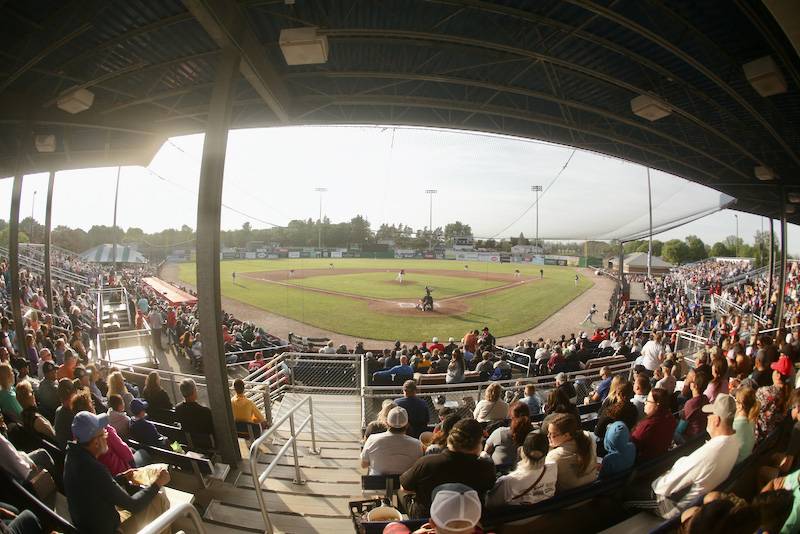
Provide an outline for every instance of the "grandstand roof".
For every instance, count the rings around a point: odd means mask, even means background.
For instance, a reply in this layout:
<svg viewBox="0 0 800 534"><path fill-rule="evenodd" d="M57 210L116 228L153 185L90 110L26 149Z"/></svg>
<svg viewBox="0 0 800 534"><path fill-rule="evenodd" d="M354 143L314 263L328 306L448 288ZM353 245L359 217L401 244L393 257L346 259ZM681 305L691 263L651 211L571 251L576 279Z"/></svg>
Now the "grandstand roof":
<svg viewBox="0 0 800 534"><path fill-rule="evenodd" d="M643 252L636 252L625 255L624 260L625 265L636 267L647 267L647 253ZM671 268L675 265L665 261L659 256L652 256L651 261L651 266L658 268Z"/></svg>
<svg viewBox="0 0 800 534"><path fill-rule="evenodd" d="M0 3L0 175L118 164L147 164L166 137L203 131L221 46L235 47L242 53L242 73L235 94L232 128L303 124L408 124L492 132L561 143L633 161L713 187L739 199L737 209L777 217L786 192L800 192L800 35L786 34L780 24L797 20L800 6L797 2L611 2L607 0L499 0L391 0L381 3L326 0L166 0L151 2L144 0L8 0ZM329 58L323 65L288 66L277 43L281 29L316 25L329 41ZM742 65L770 55L786 80L787 93L761 97L746 80ZM73 86L90 89L96 96L90 110L72 115L56 108L57 96ZM650 96L672 110L670 115L651 123L631 112L631 100L640 95ZM34 134L56 134L56 152L43 154L34 149ZM753 176L756 165L772 168L778 180L762 183ZM800 223L800 212L789 216L791 222Z"/></svg>
<svg viewBox="0 0 800 534"><path fill-rule="evenodd" d="M103 244L92 248L80 254L81 260L92 263L103 263L142 264L149 262L135 247L118 245L116 252L116 261L114 258L114 248L113 244Z"/></svg>

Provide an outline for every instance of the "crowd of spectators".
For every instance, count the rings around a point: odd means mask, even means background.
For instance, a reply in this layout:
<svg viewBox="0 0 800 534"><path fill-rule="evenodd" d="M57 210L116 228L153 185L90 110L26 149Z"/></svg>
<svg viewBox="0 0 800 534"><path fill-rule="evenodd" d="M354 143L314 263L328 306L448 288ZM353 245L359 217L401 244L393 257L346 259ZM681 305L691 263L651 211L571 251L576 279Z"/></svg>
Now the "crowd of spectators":
<svg viewBox="0 0 800 534"><path fill-rule="evenodd" d="M510 354L521 353L530 356L534 372L559 373L550 392L537 391L534 384L489 384L470 413L442 405L431 432L426 408L418 410L425 423L409 432L408 414L398 408L400 399L385 401L380 417L367 427L367 441L361 461L371 474L399 474L404 494L404 508L413 517L429 517L434 489L443 484L462 484L476 492L485 508L500 509L515 505L529 505L628 472L637 465L656 463L686 449L678 460L663 464L662 471L643 488L631 488L625 507L649 510L665 518L681 516L687 532L701 532L709 504L700 502L728 478L736 465L746 461L760 445L777 436L779 455L770 455L770 467L760 469L761 481L750 504L739 499L755 518L742 532L751 532L768 525L777 525L776 532L797 532L800 498L800 395L796 368L800 360L800 331L783 328L768 333L744 312L708 322L694 288L721 286L721 281L747 273L746 264L700 264L658 279L642 280L650 297L646 302L623 303L617 322L607 329L550 340L521 340ZM447 373L462 358L465 370L478 369L484 382L507 360L492 350L467 352L465 338L456 343L451 337L449 346L430 348L436 341L409 348L400 344L366 360L374 378L396 374L406 379L404 390L415 390L414 373ZM585 384L575 377L590 359L608 354L625 357L631 367L620 372L604 366L595 384ZM707 346L692 355L675 351L677 330L702 332ZM795 269L788 276L786 299L789 325L796 304ZM389 467L374 459L393 448L404 450ZM598 403L596 418L589 426L578 406ZM756 514L767 501L779 519ZM742 276L740 286L757 283L758 277Z"/></svg>

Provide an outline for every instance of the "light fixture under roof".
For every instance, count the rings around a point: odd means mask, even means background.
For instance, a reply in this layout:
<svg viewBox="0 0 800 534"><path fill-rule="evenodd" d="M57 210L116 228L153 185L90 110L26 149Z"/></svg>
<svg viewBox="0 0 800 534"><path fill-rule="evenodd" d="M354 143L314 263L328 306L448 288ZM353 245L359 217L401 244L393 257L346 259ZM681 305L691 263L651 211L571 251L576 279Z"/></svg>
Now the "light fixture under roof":
<svg viewBox="0 0 800 534"><path fill-rule="evenodd" d="M784 208L784 212L787 214L794 214L796 210L795 206L793 205L785 205Z"/></svg>
<svg viewBox="0 0 800 534"><path fill-rule="evenodd" d="M76 114L87 110L92 106L95 95L90 91L84 88L73 88L61 94L57 100L57 107L64 111L72 114Z"/></svg>
<svg viewBox="0 0 800 534"><path fill-rule="evenodd" d="M775 175L773 171L769 167L763 166L756 166L754 169L754 173L756 178L761 181L771 181L775 179Z"/></svg>
<svg viewBox="0 0 800 534"><path fill-rule="evenodd" d="M771 56L765 56L745 64L742 67L747 80L760 96L766 97L784 93L787 91L787 83L778 66Z"/></svg>
<svg viewBox="0 0 800 534"><path fill-rule="evenodd" d="M655 121L665 117L671 114L671 110L662 102L646 95L641 95L632 99L630 103L633 113L650 121Z"/></svg>
<svg viewBox="0 0 800 534"><path fill-rule="evenodd" d="M800 203L800 193L790 193L789 192L788 197L789 202L794 203Z"/></svg>
<svg viewBox="0 0 800 534"><path fill-rule="evenodd" d="M56 136L53 134L42 134L34 136L34 144L37 152L42 153L52 153L56 151Z"/></svg>
<svg viewBox="0 0 800 534"><path fill-rule="evenodd" d="M322 64L327 62L328 56L328 41L326 36L318 34L316 27L304 27L300 28L291 28L281 30L279 38L279 44L285 59L288 65Z"/></svg>

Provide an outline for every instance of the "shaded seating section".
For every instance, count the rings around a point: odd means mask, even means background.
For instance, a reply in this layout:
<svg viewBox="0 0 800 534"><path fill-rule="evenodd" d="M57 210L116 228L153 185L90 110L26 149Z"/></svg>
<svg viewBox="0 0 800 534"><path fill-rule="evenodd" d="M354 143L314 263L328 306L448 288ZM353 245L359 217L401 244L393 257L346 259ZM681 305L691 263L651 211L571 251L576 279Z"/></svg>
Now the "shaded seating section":
<svg viewBox="0 0 800 534"><path fill-rule="evenodd" d="M756 486L758 469L764 464L765 460L770 457L789 429L788 420L784 424L780 425L755 447L751 455L735 465L727 479L716 488L717 491L732 492L750 499ZM650 534L666 534L676 532L680 529L680 516L664 521L650 531ZM704 497L700 495L690 506L701 505Z"/></svg>
<svg viewBox="0 0 800 534"><path fill-rule="evenodd" d="M45 532L55 531L65 534L80 534L76 527L39 499L35 494L33 489L28 483L22 484L0 469L0 501L6 502L22 510L29 510L34 513L41 523Z"/></svg>

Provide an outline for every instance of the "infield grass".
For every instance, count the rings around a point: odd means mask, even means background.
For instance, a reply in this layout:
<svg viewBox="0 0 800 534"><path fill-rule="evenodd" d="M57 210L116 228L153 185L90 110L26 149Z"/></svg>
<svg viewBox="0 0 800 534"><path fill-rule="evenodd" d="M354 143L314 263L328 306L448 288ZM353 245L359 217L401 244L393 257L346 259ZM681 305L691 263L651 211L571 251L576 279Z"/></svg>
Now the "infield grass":
<svg viewBox="0 0 800 534"><path fill-rule="evenodd" d="M319 276L292 280L288 283L298 286L316 288L381 299L417 299L424 295L424 289L426 285L433 288L433 295L439 299L506 285L511 282L496 281L475 278L455 277L448 277L444 271L441 275L433 275L425 273L406 273L403 284L396 281L397 272L388 270L380 272Z"/></svg>
<svg viewBox="0 0 800 534"><path fill-rule="evenodd" d="M448 260L292 259L288 260L242 260L222 261L220 265L222 294L226 297L308 324L330 331L366 339L407 341L429 339L433 336L460 338L467 330L488 326L497 337L517 334L533 328L592 286L593 281L581 276L577 288L574 283L576 268L570 267L507 264L469 263L471 273L511 273L518 268L524 274L538 276L540 268L544 270L544 279L488 294L465 298L470 309L462 314L449 316L427 313L411 316L380 312L369 309L369 302L344 296L325 294L306 290L303 286L317 278L330 278L322 282L332 290L346 292L346 279L352 275L335 275L335 269L388 269L393 272L384 274L393 278L400 269L442 270L441 277L447 279L446 271L464 271L464 264ZM296 287L237 277L237 283L233 285L231 273L327 268L331 261L336 266L330 275L294 280ZM180 278L191 285L196 283L195 266L192 262L180 264ZM457 287L466 282L484 281L453 276L442 282ZM415 287L411 298L422 296L423 284ZM376 282L377 292L393 285ZM336 285L337 278L343 280L342 285Z"/></svg>

